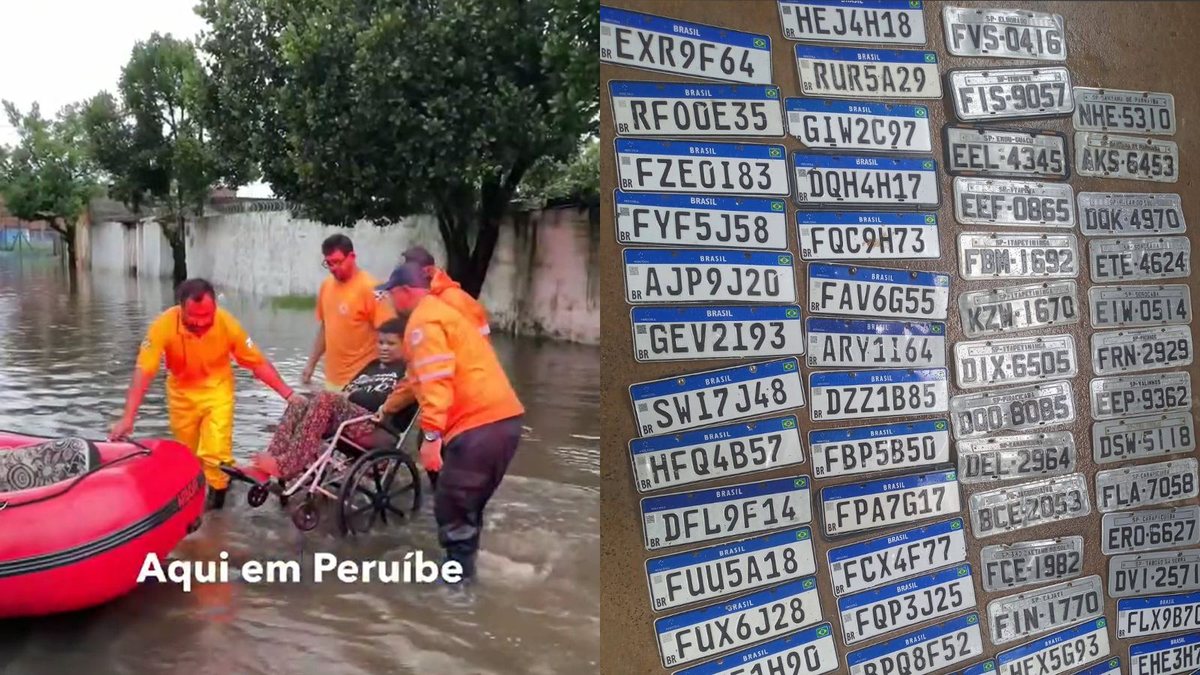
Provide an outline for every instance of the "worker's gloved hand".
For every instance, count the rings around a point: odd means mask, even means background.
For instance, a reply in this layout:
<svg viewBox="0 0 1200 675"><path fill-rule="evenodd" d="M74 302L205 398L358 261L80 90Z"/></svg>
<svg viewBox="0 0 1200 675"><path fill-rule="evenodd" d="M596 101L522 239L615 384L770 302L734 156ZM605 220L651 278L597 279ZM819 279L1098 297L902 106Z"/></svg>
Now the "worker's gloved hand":
<svg viewBox="0 0 1200 675"><path fill-rule="evenodd" d="M436 472L441 470L443 464L442 457L442 450L443 442L440 438L433 441L424 441L421 446L420 451L420 461L423 468L428 472Z"/></svg>

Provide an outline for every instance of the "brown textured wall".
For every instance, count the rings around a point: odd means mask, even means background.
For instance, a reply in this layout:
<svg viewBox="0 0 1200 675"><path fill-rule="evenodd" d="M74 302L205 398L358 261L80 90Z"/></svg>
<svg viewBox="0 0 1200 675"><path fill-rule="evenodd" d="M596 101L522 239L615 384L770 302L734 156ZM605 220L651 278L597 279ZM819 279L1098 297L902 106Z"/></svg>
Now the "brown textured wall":
<svg viewBox="0 0 1200 675"><path fill-rule="evenodd" d="M732 365L731 360L640 365L633 360L628 305L624 302L620 248L614 236L612 193L617 179L613 158L613 129L606 83L612 79L683 81L687 78L601 64L602 196L601 220L603 445L602 460L602 670L613 674L665 672L659 662L643 563L650 556L643 548L638 495L633 484L627 443L635 434L627 388L631 383ZM941 16L942 5L1020 8L1059 13L1065 17L1072 85L1173 92L1179 123L1174 140L1180 145L1180 182L1173 184L1083 178L1073 172L1069 181L1076 191L1179 192L1195 251L1200 251L1200 197L1194 189L1200 172L1200 95L1195 84L1200 68L1200 2L1027 2L949 3L926 1L927 48L939 52L941 74L952 68L1028 65L1028 61L952 57L945 52ZM1093 515L986 539L987 544L1080 534L1085 536L1085 575L1098 574L1107 581L1107 559L1099 550L1100 517L1095 504L1088 383L1091 373L1087 291L1091 284L1086 262L1086 240L1077 230L1083 269L1077 280L1083 320L1073 327L1081 370L1073 380L1079 419L1073 426L1082 472L1089 478ZM603 0L605 5L762 34L772 37L773 79L787 98L800 95L792 41L783 39L775 0ZM951 178L940 170L942 202L940 212L941 260L903 263L883 262L879 266L943 271L952 274L948 360L953 360L953 343L963 338L955 302L966 283L958 276L956 235L961 231L953 217ZM817 573L824 619L834 624L843 671L845 661L825 555L830 543L817 534ZM805 441L806 463L797 467L689 486L698 489L809 472L807 429L838 424L809 423L807 408L799 410ZM941 129L953 115L947 95L941 100L921 100L931 108L935 156L940 168L944 158ZM1019 120L1005 126L1058 131L1067 135L1072 164L1074 151L1070 118ZM1115 638L1116 601L1107 601L1112 651L1126 663L1129 642ZM819 487L863 480L863 475L818 482L814 490L814 532L819 532ZM986 594L976 574L976 596L981 617L988 601L1006 594ZM806 290L806 264L796 257L801 306ZM968 563L979 565L979 546L968 529ZM758 142L785 143L790 150L803 147L791 137ZM1195 299L1200 300L1200 280L1195 272L1189 282ZM994 656L999 650L991 645L984 630L985 655ZM964 518L968 496L981 488L963 486ZM1006 284L971 281L971 290ZM789 224L789 242L796 253L795 226ZM1192 365L1193 386L1200 386L1199 366ZM1054 334L1062 330L1042 330L1033 334ZM951 377L951 395L960 394Z"/></svg>

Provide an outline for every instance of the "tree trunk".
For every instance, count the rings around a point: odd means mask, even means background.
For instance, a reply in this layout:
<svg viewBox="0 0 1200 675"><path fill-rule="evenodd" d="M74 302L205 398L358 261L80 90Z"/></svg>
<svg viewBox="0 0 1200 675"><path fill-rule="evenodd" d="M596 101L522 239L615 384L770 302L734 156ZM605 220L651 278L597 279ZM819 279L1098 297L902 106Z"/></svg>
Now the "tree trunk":
<svg viewBox="0 0 1200 675"><path fill-rule="evenodd" d="M70 288L75 288L78 274L77 265L77 253L75 243L75 234L76 226L69 223L65 217L60 225L57 218L51 217L47 221L51 229L60 235L66 254L69 284Z"/></svg>
<svg viewBox="0 0 1200 675"><path fill-rule="evenodd" d="M188 278L186 252L186 221L184 215L178 215L172 227L164 228L172 251L173 267L173 285L177 286Z"/></svg>

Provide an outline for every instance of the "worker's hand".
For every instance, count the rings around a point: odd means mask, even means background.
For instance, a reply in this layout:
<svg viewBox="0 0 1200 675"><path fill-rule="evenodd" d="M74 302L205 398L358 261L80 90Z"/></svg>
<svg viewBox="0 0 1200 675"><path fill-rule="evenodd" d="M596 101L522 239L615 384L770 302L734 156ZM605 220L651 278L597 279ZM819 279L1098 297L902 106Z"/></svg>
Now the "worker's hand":
<svg viewBox="0 0 1200 675"><path fill-rule="evenodd" d="M310 384L314 375L315 369L315 364L307 364L301 374L301 384L306 385Z"/></svg>
<svg viewBox="0 0 1200 675"><path fill-rule="evenodd" d="M108 441L118 441L126 439L132 431L134 426L134 420L126 417L121 417L111 428L108 437Z"/></svg>
<svg viewBox="0 0 1200 675"><path fill-rule="evenodd" d="M427 472L436 472L441 470L443 464L442 457L442 450L443 442L440 438L434 441L424 441L421 446L420 451L420 463Z"/></svg>
<svg viewBox="0 0 1200 675"><path fill-rule="evenodd" d="M292 394L286 399L287 405L297 405L302 404L305 400L305 396L301 393L293 390Z"/></svg>

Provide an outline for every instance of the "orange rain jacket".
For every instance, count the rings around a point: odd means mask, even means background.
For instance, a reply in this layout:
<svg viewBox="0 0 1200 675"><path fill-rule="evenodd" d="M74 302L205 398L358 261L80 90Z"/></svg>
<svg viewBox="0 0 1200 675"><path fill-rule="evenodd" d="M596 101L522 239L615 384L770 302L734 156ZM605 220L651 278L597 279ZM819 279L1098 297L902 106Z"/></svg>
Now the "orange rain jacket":
<svg viewBox="0 0 1200 675"><path fill-rule="evenodd" d="M460 284L452 279L445 271L435 266L425 268L430 278L430 292L457 310L479 328L480 333L485 336L490 334L490 328L487 313L481 303L461 288Z"/></svg>

